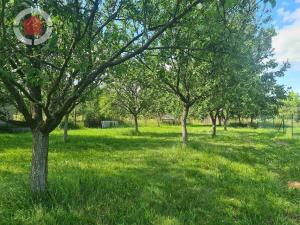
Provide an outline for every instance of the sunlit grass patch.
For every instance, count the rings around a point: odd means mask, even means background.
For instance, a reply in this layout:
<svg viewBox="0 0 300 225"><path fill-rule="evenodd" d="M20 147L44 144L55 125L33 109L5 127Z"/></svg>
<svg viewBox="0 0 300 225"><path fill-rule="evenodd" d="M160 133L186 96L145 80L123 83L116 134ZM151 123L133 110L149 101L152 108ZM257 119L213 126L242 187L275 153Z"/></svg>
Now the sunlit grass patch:
<svg viewBox="0 0 300 225"><path fill-rule="evenodd" d="M288 181L297 181L300 177L300 163L299 141L295 139L291 140L271 130L230 128L228 132L220 131L216 139L211 139L209 127L194 126L190 127L190 141L188 146L183 148L180 142L180 128L176 126L164 126L160 127L143 127L138 135L131 133L130 128L107 129L87 129L70 131L69 143L63 144L62 131L55 131L51 136L49 158L49 190L47 198L41 201L33 199L29 190L29 178L31 158L31 137L29 133L15 134L0 134L0 224L40 225L113 224L228 224L258 224L279 224L298 225L300 212L300 192L296 189L288 189ZM283 142L289 144L283 146L277 142Z"/></svg>

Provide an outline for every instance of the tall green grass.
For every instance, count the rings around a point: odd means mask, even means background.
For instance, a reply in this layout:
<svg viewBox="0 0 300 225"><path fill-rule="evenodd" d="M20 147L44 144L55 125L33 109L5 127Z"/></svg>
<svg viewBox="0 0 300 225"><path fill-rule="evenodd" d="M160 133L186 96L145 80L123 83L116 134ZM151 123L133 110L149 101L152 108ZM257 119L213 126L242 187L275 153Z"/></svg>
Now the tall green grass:
<svg viewBox="0 0 300 225"><path fill-rule="evenodd" d="M142 127L140 135L133 135L129 128L100 130L96 129L87 129L70 131L69 143L63 144L62 131L56 131L51 135L49 159L49 190L46 198L37 200L32 197L29 188L29 180L31 156L31 137L30 133L16 134L0 134L0 225L79 225L122 224L135 225L153 224L176 225L201 224L286 225L300 225L300 190L289 190L286 183L291 180L300 180L300 140L288 138L274 131L259 129L231 129L227 132L221 131L216 139L211 139L209 127L189 126L190 140L188 147L182 148L180 141L180 127L167 126L159 127Z"/></svg>

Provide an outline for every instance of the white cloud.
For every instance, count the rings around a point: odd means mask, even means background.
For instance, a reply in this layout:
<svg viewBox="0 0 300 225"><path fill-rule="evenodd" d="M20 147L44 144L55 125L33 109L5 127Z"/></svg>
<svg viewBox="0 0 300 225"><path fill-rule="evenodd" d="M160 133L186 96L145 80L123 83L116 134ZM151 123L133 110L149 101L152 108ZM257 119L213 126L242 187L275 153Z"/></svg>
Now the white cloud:
<svg viewBox="0 0 300 225"><path fill-rule="evenodd" d="M295 0L296 3L300 3L300 0Z"/></svg>
<svg viewBox="0 0 300 225"><path fill-rule="evenodd" d="M289 60L292 65L293 69L300 71L300 8L296 9L292 12L288 11L283 8L281 8L276 12L282 17L282 21L289 24L277 30L278 35L273 38L273 47L275 51L276 56L279 61L284 61ZM300 3L300 0L296 0L299 1Z"/></svg>
<svg viewBox="0 0 300 225"><path fill-rule="evenodd" d="M279 8L277 11L278 15L282 17L283 22L289 22L298 21L299 23L300 19L300 8L299 8L292 12L288 11L283 8ZM300 0L299 1L300 3Z"/></svg>

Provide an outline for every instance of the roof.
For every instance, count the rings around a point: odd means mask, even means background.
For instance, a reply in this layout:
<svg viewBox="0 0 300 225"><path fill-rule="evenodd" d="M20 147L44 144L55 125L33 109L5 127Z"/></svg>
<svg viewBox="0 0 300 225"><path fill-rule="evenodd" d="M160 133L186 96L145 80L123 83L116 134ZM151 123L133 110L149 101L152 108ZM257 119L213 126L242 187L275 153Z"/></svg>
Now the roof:
<svg viewBox="0 0 300 225"><path fill-rule="evenodd" d="M170 114L166 114L162 116L161 119L164 120L175 120L176 119L175 116L174 116Z"/></svg>

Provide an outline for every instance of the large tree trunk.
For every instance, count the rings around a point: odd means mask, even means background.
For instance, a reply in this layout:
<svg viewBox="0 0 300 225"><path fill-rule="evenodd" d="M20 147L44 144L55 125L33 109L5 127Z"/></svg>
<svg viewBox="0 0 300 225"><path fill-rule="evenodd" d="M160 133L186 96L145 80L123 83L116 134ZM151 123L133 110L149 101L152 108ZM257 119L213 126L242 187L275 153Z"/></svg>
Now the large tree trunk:
<svg viewBox="0 0 300 225"><path fill-rule="evenodd" d="M138 118L138 116L137 115L133 115L134 119L135 131L137 134L139 131Z"/></svg>
<svg viewBox="0 0 300 225"><path fill-rule="evenodd" d="M210 113L211 120L212 124L212 137L214 138L216 135L216 129L217 115L213 115L213 113Z"/></svg>
<svg viewBox="0 0 300 225"><path fill-rule="evenodd" d="M63 137L64 143L66 143L68 139L68 125L69 115L66 115L64 121L64 136Z"/></svg>
<svg viewBox="0 0 300 225"><path fill-rule="evenodd" d="M32 131L32 138L33 142L32 151L32 161L31 182L31 188L32 192L40 194L46 191L47 187L48 164L48 157L49 137L49 133L45 133L43 132L38 128L37 128Z"/></svg>
<svg viewBox="0 0 300 225"><path fill-rule="evenodd" d="M183 112L182 115L181 123L182 129L182 141L183 145L186 145L188 141L187 123L187 119L189 111L189 107L188 106L184 106Z"/></svg>

